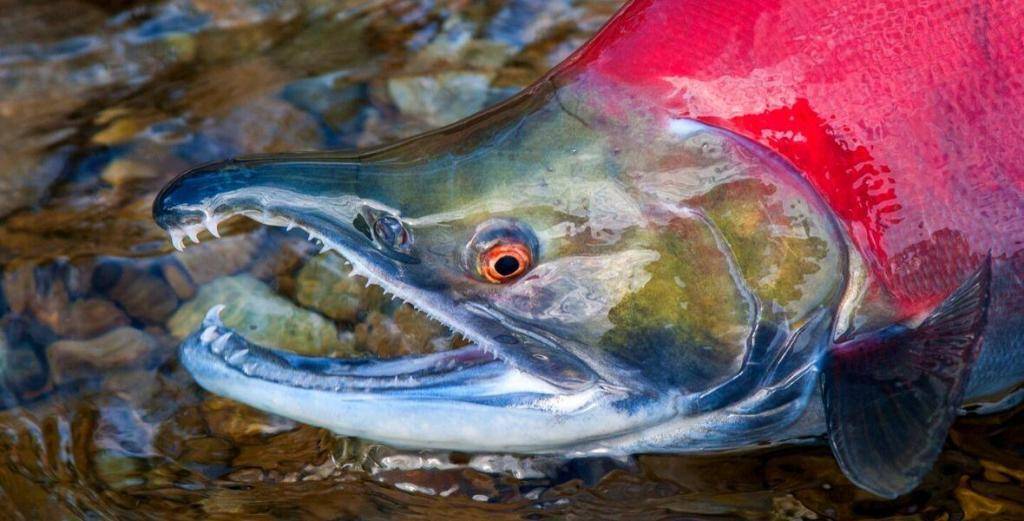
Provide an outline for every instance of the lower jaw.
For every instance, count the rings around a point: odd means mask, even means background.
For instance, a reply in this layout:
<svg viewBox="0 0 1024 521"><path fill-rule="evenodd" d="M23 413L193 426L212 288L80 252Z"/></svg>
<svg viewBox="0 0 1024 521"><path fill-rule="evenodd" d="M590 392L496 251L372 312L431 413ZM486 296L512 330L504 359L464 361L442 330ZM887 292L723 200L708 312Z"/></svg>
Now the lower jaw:
<svg viewBox="0 0 1024 521"><path fill-rule="evenodd" d="M345 435L363 437L402 448L531 453L566 453L572 450L571 444L588 436L570 425L562 432L550 429L556 414L535 405L554 397L531 391L530 377L472 347L434 357L438 360L462 360L449 371L411 371L408 376L387 377L369 366L351 368L348 379L339 379L338 375L307 373L305 381L269 377L270 366L245 368L247 355L252 363L264 363L258 350L265 349L246 342L230 330L209 323L182 343L180 357L183 364L201 386L212 392L270 412ZM384 362L380 364L404 364L406 369L426 358ZM213 343L226 336L228 340L215 347ZM234 353L237 365L227 361ZM582 427L592 427L596 423L586 422Z"/></svg>

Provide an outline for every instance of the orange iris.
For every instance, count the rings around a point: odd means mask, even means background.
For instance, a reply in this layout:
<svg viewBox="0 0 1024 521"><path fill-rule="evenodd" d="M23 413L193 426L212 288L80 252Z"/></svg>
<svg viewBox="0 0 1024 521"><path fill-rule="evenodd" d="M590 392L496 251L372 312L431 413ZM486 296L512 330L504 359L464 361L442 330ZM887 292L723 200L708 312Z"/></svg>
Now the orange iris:
<svg viewBox="0 0 1024 521"><path fill-rule="evenodd" d="M491 283L506 283L518 277L530 268L532 261L532 255L529 248L525 245L520 243L513 243L509 244L497 244L482 253L478 261L478 268L481 275Z"/></svg>

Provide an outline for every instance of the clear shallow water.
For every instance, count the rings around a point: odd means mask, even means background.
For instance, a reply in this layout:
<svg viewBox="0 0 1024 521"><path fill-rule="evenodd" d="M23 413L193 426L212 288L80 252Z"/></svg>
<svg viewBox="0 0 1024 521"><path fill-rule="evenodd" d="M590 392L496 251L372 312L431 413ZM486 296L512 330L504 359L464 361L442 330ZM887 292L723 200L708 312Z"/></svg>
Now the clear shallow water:
<svg viewBox="0 0 1024 521"><path fill-rule="evenodd" d="M568 463L539 458L398 451L274 417L201 391L176 362L175 346L211 304L228 303L225 319L251 336L315 354L392 356L447 348L460 342L435 323L347 277L337 257L317 257L302 237L237 221L221 227L227 238L175 252L149 215L153 195L173 175L196 164L244 153L365 146L386 142L451 122L507 97L555 64L585 40L620 4L616 1L260 1L218 0L114 2L0 0L0 368L0 517L17 519L132 518L173 519L248 518L671 518L823 519L828 518L972 519L1024 517L1024 419L1017 413L959 421L935 470L918 491L895 501L880 501L845 481L825 447L797 447L736 456L642 456L630 461L587 460Z"/></svg>

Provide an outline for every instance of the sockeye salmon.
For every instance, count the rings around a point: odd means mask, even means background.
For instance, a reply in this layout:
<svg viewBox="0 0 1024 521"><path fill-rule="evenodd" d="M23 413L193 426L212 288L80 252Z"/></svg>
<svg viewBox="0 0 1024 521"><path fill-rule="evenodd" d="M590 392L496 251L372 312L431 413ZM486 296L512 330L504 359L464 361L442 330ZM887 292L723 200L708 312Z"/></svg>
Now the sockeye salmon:
<svg viewBox="0 0 1024 521"><path fill-rule="evenodd" d="M274 226L296 226L352 263L355 271L468 338L472 344L453 351L389 360L345 360L304 357L252 344L220 323L216 308L180 349L184 366L208 390L310 424L405 447L577 455L737 450L762 445L826 439L849 479L884 497L911 491L932 465L958 412L1002 409L1019 401L1024 362L1024 4L1015 0L877 2L865 0L635 0L624 7L591 41L517 97L453 125L387 147L351 153L304 153L234 159L188 171L166 186L154 203L154 217L180 249L184 239L237 214Z"/></svg>

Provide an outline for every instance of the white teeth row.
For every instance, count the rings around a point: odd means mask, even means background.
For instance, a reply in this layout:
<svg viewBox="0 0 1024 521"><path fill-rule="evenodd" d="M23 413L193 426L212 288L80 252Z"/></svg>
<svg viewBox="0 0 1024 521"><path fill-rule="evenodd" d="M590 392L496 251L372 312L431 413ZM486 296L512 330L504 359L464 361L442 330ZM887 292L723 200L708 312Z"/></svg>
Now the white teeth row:
<svg viewBox="0 0 1024 521"><path fill-rule="evenodd" d="M202 323L203 330L199 338L200 342L210 346L211 351L217 354L222 354L233 334L229 331L223 334L219 331L225 328L220 316L225 308L222 304L211 307L207 312Z"/></svg>
<svg viewBox="0 0 1024 521"><path fill-rule="evenodd" d="M194 243L199 243L199 233L204 229L216 238L220 238L218 227L222 219L214 216L208 212L205 212L204 219L198 223L187 224L180 228L173 228L168 231L173 245L178 251L183 251L185 247L184 237L188 237Z"/></svg>
<svg viewBox="0 0 1024 521"><path fill-rule="evenodd" d="M227 345L228 342L233 334L234 333L229 332L219 336L210 345L211 351L217 354L222 354Z"/></svg>

